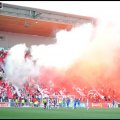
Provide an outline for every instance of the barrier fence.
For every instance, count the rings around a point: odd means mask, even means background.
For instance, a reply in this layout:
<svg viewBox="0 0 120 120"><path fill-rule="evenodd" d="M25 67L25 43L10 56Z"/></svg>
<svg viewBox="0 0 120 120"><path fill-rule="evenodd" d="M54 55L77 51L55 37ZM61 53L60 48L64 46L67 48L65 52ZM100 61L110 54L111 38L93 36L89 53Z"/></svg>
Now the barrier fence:
<svg viewBox="0 0 120 120"><path fill-rule="evenodd" d="M105 103L88 103L88 107L91 108L110 108L114 107L115 108L119 108L120 106L120 104L119 103L114 105L113 107L112 103L107 103L103 102ZM0 107L16 107L16 103L14 102L0 102ZM43 107L44 106L43 103L41 103L37 106L34 105L36 104L31 105L30 103L27 103L23 105L20 103L19 102L17 107ZM50 106L51 108L54 107L61 107L65 108L68 106L65 104L66 105L61 104L60 106L60 104L56 104L56 106L55 106L51 104L52 105L48 104L47 105L48 109ZM76 108L86 108L87 107L87 103L81 102L78 106L76 103ZM74 108L74 103L71 102L69 106L68 107L70 108Z"/></svg>

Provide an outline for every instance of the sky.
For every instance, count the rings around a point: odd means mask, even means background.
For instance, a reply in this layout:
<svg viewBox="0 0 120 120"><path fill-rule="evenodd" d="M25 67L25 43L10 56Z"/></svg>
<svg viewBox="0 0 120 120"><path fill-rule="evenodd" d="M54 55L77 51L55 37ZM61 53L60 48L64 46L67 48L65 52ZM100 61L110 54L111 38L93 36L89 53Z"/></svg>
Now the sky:
<svg viewBox="0 0 120 120"><path fill-rule="evenodd" d="M106 16L118 16L119 12L118 12L120 8L120 1L0 1L4 3L12 4L16 5L29 7L42 9L55 11L60 12L74 14L88 16L100 18L102 18Z"/></svg>

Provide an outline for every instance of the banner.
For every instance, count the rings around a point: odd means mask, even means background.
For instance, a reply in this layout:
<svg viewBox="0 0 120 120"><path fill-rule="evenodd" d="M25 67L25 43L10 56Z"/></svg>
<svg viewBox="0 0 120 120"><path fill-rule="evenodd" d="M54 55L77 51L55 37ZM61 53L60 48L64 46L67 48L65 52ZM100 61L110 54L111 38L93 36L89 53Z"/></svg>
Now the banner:
<svg viewBox="0 0 120 120"><path fill-rule="evenodd" d="M9 107L9 104L5 102L0 102L0 107Z"/></svg>
<svg viewBox="0 0 120 120"><path fill-rule="evenodd" d="M89 107L92 108L108 108L108 106L109 108L108 103L89 103Z"/></svg>

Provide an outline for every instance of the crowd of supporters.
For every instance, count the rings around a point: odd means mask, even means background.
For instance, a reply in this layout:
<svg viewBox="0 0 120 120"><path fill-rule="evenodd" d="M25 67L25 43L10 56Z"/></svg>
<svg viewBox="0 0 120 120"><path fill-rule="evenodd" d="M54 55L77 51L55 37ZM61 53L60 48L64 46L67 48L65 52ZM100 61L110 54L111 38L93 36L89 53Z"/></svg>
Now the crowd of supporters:
<svg viewBox="0 0 120 120"><path fill-rule="evenodd" d="M69 95L70 93L66 95L67 94L65 94L61 96L65 96L61 98L62 97L60 97L56 99L55 95L58 96L60 96L61 95L60 92L52 91L51 98L49 95L44 97L43 98L43 93L41 93L40 89L33 84L31 85L27 83L21 88L20 89L15 86L7 80L5 80L4 73L5 75L4 68L4 60L7 55L8 52L3 50L1 50L0 53L0 102L11 102L11 104L14 103L14 106L18 107L23 106L33 106L38 107L42 103L44 104L44 108L46 108L46 103L49 101L49 108L52 104L55 108L58 102L59 106L63 106L66 105L66 107L69 107L69 104L71 99ZM91 91L86 87L81 88L82 92L86 95L84 96L79 95L79 97L74 97L74 101L75 99L79 105L80 102L86 102L88 98L89 102L94 102L94 103L98 102L102 102L106 101L111 102L114 100L112 99L117 99L115 95L115 90L113 90L110 88L97 88L97 92L93 91ZM41 85L42 86L38 85L43 91L44 89L44 93L45 95L45 91L49 92L49 88L45 88ZM89 94L87 93L92 92ZM102 94L102 98L101 96ZM48 96L49 98L48 100ZM98 93L100 94L97 94Z"/></svg>

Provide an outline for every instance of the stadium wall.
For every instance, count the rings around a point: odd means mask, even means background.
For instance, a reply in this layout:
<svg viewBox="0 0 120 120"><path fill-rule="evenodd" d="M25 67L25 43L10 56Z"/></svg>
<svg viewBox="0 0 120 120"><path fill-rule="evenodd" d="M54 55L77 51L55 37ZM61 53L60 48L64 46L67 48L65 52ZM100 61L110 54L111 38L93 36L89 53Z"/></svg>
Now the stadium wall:
<svg viewBox="0 0 120 120"><path fill-rule="evenodd" d="M7 49L10 48L15 45L18 44L26 43L27 47L31 47L29 46L34 45L47 44L51 44L55 43L56 40L54 39L56 38L48 37L34 35L22 34L16 33L6 32L0 31L0 47Z"/></svg>

